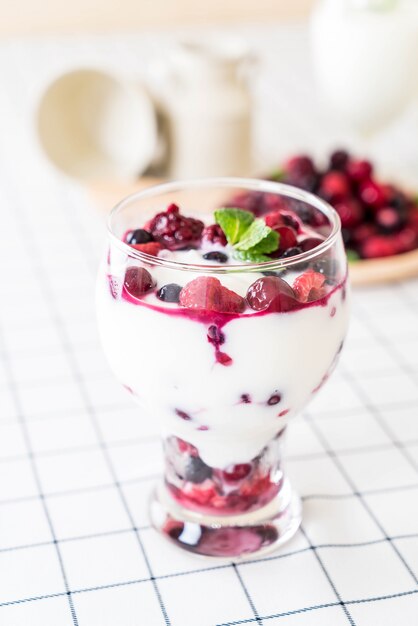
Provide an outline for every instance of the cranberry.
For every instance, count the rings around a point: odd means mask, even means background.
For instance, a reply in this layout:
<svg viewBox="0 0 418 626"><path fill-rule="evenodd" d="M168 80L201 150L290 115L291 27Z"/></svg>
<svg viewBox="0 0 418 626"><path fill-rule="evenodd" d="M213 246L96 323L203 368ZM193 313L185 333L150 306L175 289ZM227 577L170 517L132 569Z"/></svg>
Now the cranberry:
<svg viewBox="0 0 418 626"><path fill-rule="evenodd" d="M371 237L364 241L360 248L361 256L366 259L384 257L395 255L397 251L395 243L389 238L385 236L381 235L376 235Z"/></svg>
<svg viewBox="0 0 418 626"><path fill-rule="evenodd" d="M350 182L347 176L343 172L331 171L324 176L320 184L319 194L330 202L334 202L342 200L350 196L351 192Z"/></svg>
<svg viewBox="0 0 418 626"><path fill-rule="evenodd" d="M199 245L204 225L200 220L180 215L179 207L172 203L165 212L159 213L148 223L148 228L155 240L161 243L171 250L176 250Z"/></svg>
<svg viewBox="0 0 418 626"><path fill-rule="evenodd" d="M287 226L283 226L275 229L277 233L278 233L280 237L279 242L279 248L278 250L279 254L296 245L297 241L296 231L292 228Z"/></svg>
<svg viewBox="0 0 418 626"><path fill-rule="evenodd" d="M128 232L126 236L126 243L131 245L136 244L144 244L153 241L153 237L151 233L144 229L136 229L136 230Z"/></svg>
<svg viewBox="0 0 418 626"><path fill-rule="evenodd" d="M292 288L282 279L278 277L268 276L256 280L248 289L246 298L252 309L259 311L268 310L272 312L285 312L294 309L298 304Z"/></svg>
<svg viewBox="0 0 418 626"><path fill-rule="evenodd" d="M359 190L360 197L363 202L368 206L372 208L378 208L382 206L386 203L387 197L387 191L384 186L379 184L372 180L368 180L361 183Z"/></svg>
<svg viewBox="0 0 418 626"><path fill-rule="evenodd" d="M222 246L227 246L227 241L226 237L219 224L214 224L209 226L205 227L202 233L202 239L206 240L212 243L221 245Z"/></svg>
<svg viewBox="0 0 418 626"><path fill-rule="evenodd" d="M228 260L228 256L224 253L220 251L211 251L209 252L204 254L203 257L206 260L211 260L220 263L226 263Z"/></svg>
<svg viewBox="0 0 418 626"><path fill-rule="evenodd" d="M273 211L277 211L285 207L285 199L277 194L254 191L246 191L236 195L230 202L228 206L239 208L250 211L257 216L261 216Z"/></svg>
<svg viewBox="0 0 418 626"><path fill-rule="evenodd" d="M391 207L384 207L378 211L375 218L375 222L383 232L390 233L394 232L398 230L402 227L403 221L401 216L395 208Z"/></svg>
<svg viewBox="0 0 418 626"><path fill-rule="evenodd" d="M353 231L352 240L357 244L359 244L376 234L377 234L377 229L375 225L367 223L363 223L355 228Z"/></svg>
<svg viewBox="0 0 418 626"><path fill-rule="evenodd" d="M360 224L364 216L364 211L362 206L357 200L349 198L341 202L336 203L334 207L338 214L341 220L342 227L347 228L352 228Z"/></svg>
<svg viewBox="0 0 418 626"><path fill-rule="evenodd" d="M369 161L363 160L355 160L349 162L346 169L348 175L352 181L358 183L369 180L373 173L373 168Z"/></svg>
<svg viewBox="0 0 418 626"><path fill-rule="evenodd" d="M416 233L413 229L409 227L405 227L393 236L393 242L396 249L396 253L402 253L410 251L417 247L418 242L418 238Z"/></svg>
<svg viewBox="0 0 418 626"><path fill-rule="evenodd" d="M323 242L323 239L318 238L314 237L308 237L299 242L298 245L302 250L304 252L308 251L313 249L319 245Z"/></svg>
<svg viewBox="0 0 418 626"><path fill-rule="evenodd" d="M246 394L242 394L240 399L242 403L247 404L251 403L251 399L250 395L245 393Z"/></svg>
<svg viewBox="0 0 418 626"><path fill-rule="evenodd" d="M340 170L344 171L347 165L349 158L349 154L344 150L336 150L330 155L329 169L334 170Z"/></svg>
<svg viewBox="0 0 418 626"><path fill-rule="evenodd" d="M252 469L252 465L247 463L245 464L237 464L228 469L223 471L223 476L226 481L231 482L242 480L247 477L250 473Z"/></svg>
<svg viewBox="0 0 418 626"><path fill-rule="evenodd" d="M182 288L180 285L173 283L169 283L160 288L156 294L159 299L166 302L179 303L179 296Z"/></svg>
<svg viewBox="0 0 418 626"><path fill-rule="evenodd" d="M146 269L139 267L129 267L126 271L125 276L124 285L128 292L135 297L140 297L152 289L155 285L151 275Z"/></svg>
<svg viewBox="0 0 418 626"><path fill-rule="evenodd" d="M278 404L281 400L281 395L277 393L275 393L271 395L267 402L268 405L271 406Z"/></svg>
<svg viewBox="0 0 418 626"><path fill-rule="evenodd" d="M313 160L308 156L304 155L300 155L291 158L285 163L284 170L287 174L304 175L317 173L315 167Z"/></svg>
<svg viewBox="0 0 418 626"><path fill-rule="evenodd" d="M284 176L285 182L307 190L312 191L317 187L318 177L314 164L311 158L307 156L301 155L288 160L284 167Z"/></svg>

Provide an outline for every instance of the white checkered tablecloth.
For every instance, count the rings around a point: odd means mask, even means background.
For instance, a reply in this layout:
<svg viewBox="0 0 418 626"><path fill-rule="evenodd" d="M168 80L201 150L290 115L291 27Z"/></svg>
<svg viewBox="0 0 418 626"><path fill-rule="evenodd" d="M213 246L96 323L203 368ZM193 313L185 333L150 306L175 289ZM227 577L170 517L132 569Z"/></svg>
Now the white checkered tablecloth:
<svg viewBox="0 0 418 626"><path fill-rule="evenodd" d="M96 335L93 294L98 252L103 235L102 224L81 189L49 169L34 143L31 112L43 81L61 66L95 62L132 70L143 58L138 52L157 48L159 39L148 34L136 39L119 37L41 42L0 43L0 258L1 278L0 333L0 626L204 626L249 624L287 626L413 626L418 625L418 280L388 287L355 292L350 334L337 373L304 414L289 426L288 471L304 502L304 522L296 537L275 554L249 563L217 565L183 554L162 541L149 526L146 503L151 486L161 470L160 444L152 423L142 420L130 398L115 382L103 358ZM273 76L298 103L308 88L301 72L305 37L298 29L267 30L261 37L259 28L249 32L264 54ZM312 121L303 120L303 129L312 144L317 118L312 104ZM282 51L296 59L294 75L286 74Z"/></svg>

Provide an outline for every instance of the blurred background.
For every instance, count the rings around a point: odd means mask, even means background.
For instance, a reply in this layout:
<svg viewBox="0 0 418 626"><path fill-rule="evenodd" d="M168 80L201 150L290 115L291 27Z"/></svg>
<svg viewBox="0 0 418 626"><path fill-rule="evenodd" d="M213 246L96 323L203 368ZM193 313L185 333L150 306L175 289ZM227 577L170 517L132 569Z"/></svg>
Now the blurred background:
<svg viewBox="0 0 418 626"><path fill-rule="evenodd" d="M133 31L151 27L166 28L188 24L205 24L234 23L238 20L255 22L287 19L302 19L307 17L309 11L314 4L314 0L266 0L256 3L245 0L231 0L227 3L217 0L205 4L186 0L171 2L165 0L136 2L132 0L124 0L116 4L110 0L97 0L79 1L70 3L60 0L50 4L44 0L37 3L20 0L4 7L3 18L0 27L0 31L4 36L27 34L49 34L83 32Z"/></svg>

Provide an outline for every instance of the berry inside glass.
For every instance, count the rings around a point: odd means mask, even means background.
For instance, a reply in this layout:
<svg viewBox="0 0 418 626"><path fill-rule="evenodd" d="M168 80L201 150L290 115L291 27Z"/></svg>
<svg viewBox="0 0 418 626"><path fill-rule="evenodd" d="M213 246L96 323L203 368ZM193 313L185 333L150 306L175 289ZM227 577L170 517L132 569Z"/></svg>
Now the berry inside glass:
<svg viewBox="0 0 418 626"><path fill-rule="evenodd" d="M240 558L269 551L291 538L301 522L301 505L284 472L283 449L288 420L303 409L329 377L341 351L348 323L347 266L337 213L325 202L305 191L274 182L240 179L212 179L159 185L124 199L112 212L109 222L109 248L98 280L97 295L98 322L104 350L115 375L139 403L138 419L156 419L163 438L165 474L155 489L150 508L151 522L161 533L183 549L208 557Z"/></svg>

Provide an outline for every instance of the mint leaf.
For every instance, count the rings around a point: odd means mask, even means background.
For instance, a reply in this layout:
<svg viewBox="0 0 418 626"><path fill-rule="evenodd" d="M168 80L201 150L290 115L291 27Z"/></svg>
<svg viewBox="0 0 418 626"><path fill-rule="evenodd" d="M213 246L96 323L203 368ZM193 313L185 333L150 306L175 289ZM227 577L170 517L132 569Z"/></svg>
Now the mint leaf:
<svg viewBox="0 0 418 626"><path fill-rule="evenodd" d="M274 171L269 175L268 179L272 181L280 182L284 180L284 171L279 169Z"/></svg>
<svg viewBox="0 0 418 626"><path fill-rule="evenodd" d="M280 236L276 231L270 229L270 231L263 240L251 248L251 253L259 253L268 254L273 252L277 250L279 246Z"/></svg>
<svg viewBox="0 0 418 626"><path fill-rule="evenodd" d="M237 244L254 220L254 216L251 212L236 208L222 208L215 211L215 222L220 225L226 237L229 244L233 245Z"/></svg>
<svg viewBox="0 0 418 626"><path fill-rule="evenodd" d="M352 250L346 250L346 252L347 260L351 263L353 263L361 259L360 258L360 257L357 252L356 252Z"/></svg>
<svg viewBox="0 0 418 626"><path fill-rule="evenodd" d="M233 254L234 258L241 261L248 262L257 263L261 263L271 261L271 258L263 254L251 251L240 251L236 250Z"/></svg>
<svg viewBox="0 0 418 626"><path fill-rule="evenodd" d="M265 224L264 220L260 219L255 219L252 223L247 229L244 233L241 239L235 245L236 249L245 251L249 250L258 244L270 233L271 229Z"/></svg>

